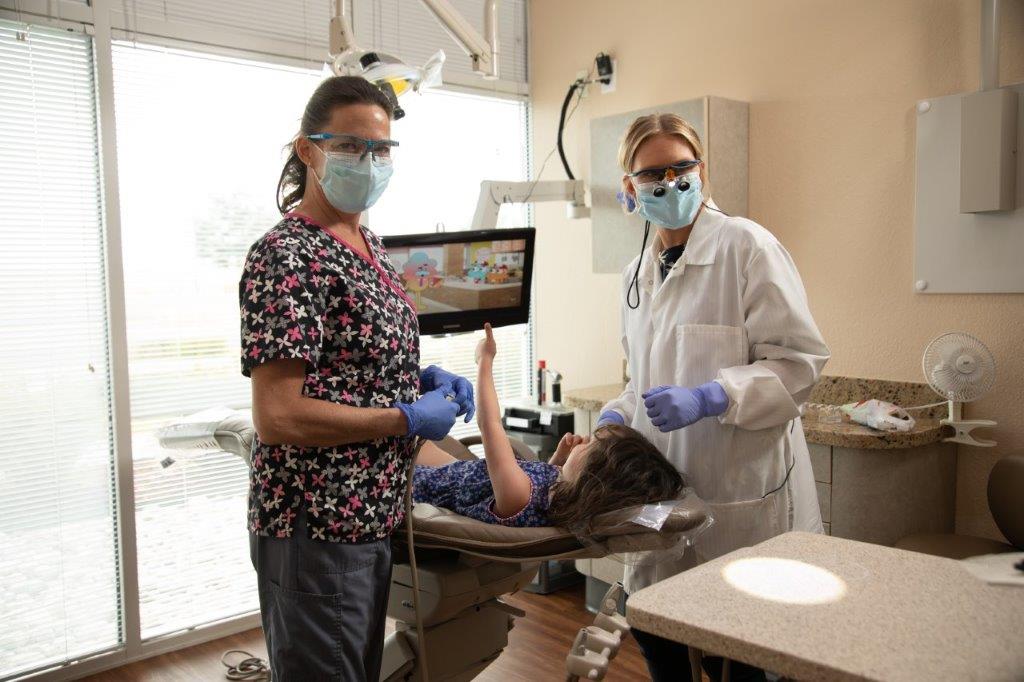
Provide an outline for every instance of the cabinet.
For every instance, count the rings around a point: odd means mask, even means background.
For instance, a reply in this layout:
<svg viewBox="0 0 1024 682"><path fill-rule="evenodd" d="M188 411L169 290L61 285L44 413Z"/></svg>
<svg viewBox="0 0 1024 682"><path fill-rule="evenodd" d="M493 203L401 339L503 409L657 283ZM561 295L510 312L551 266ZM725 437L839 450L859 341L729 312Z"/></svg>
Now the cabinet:
<svg viewBox="0 0 1024 682"><path fill-rule="evenodd" d="M951 533L954 528L956 473L956 446L951 443L938 442L918 447L895 449L861 449L809 443L809 447L823 523L827 533L840 537L891 546L905 536L920 533Z"/></svg>

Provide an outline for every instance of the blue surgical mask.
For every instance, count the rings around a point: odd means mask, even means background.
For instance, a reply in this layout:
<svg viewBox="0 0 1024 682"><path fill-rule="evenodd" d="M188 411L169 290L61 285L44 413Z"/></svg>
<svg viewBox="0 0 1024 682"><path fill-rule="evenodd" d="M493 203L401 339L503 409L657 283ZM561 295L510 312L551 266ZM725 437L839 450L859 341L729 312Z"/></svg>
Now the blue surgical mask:
<svg viewBox="0 0 1024 682"><path fill-rule="evenodd" d="M341 212L351 214L361 213L375 204L387 186L393 170L391 161L377 161L372 159L372 154L367 153L360 158L353 154L343 154L329 153L321 151L326 157L323 177L318 179L325 196L332 206Z"/></svg>
<svg viewBox="0 0 1024 682"><path fill-rule="evenodd" d="M670 229L679 229L693 223L702 203L702 186L699 173L693 172L668 181L645 183L636 187L636 195L640 214L653 224Z"/></svg>

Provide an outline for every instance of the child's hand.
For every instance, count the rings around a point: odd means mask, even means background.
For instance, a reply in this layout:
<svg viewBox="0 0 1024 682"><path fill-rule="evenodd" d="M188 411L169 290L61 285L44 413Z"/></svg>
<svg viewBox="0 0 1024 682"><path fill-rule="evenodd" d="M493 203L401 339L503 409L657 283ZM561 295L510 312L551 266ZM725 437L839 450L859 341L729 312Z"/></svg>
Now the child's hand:
<svg viewBox="0 0 1024 682"><path fill-rule="evenodd" d="M578 445L589 442L590 436L583 436L570 433L564 435L558 444L554 455L549 459L549 463L558 466L563 465L572 449Z"/></svg>
<svg viewBox="0 0 1024 682"><path fill-rule="evenodd" d="M494 339L491 325L485 322L485 338L480 341L476 349L475 356L478 365L483 358L492 359L496 356L496 344Z"/></svg>

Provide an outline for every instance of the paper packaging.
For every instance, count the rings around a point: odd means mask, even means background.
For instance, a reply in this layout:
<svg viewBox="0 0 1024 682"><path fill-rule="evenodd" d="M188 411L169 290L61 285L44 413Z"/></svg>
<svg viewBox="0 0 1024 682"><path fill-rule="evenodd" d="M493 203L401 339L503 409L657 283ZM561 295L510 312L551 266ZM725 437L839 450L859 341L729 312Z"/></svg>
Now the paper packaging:
<svg viewBox="0 0 1024 682"><path fill-rule="evenodd" d="M877 430L906 432L912 430L915 425L915 420L902 408L891 403L875 399L871 399L841 406L841 410L851 421L862 424Z"/></svg>

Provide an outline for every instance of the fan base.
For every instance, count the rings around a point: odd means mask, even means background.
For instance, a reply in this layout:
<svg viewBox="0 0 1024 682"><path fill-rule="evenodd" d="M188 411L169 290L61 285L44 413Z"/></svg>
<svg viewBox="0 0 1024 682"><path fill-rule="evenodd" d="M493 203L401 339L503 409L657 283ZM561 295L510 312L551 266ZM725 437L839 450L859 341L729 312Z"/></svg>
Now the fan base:
<svg viewBox="0 0 1024 682"><path fill-rule="evenodd" d="M957 420L943 419L939 424L952 427L956 432L954 436L944 439L944 442L953 442L961 444L979 447L993 447L998 443L993 440L976 438L970 434L975 428L986 427L993 427L997 425L996 421L988 420Z"/></svg>

